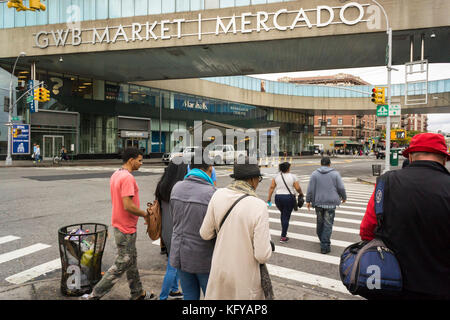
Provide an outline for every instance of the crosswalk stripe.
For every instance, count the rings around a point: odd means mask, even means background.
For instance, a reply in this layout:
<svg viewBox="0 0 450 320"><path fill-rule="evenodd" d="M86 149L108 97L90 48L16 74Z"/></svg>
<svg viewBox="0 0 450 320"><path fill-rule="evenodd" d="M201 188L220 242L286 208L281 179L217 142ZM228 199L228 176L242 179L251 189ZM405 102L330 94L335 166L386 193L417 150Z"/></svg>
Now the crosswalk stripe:
<svg viewBox="0 0 450 320"><path fill-rule="evenodd" d="M50 245L42 244L43 243L40 243L33 245L20 249L16 250L6 253L0 255L0 264L12 260L19 258L23 256L28 255L41 250L51 247Z"/></svg>
<svg viewBox="0 0 450 320"><path fill-rule="evenodd" d="M2 244L16 240L20 239L20 237L9 235L8 236L0 237L0 244Z"/></svg>
<svg viewBox="0 0 450 320"><path fill-rule="evenodd" d="M24 271L11 276L5 279L7 281L14 284L21 284L31 280L37 277L61 268L61 261L58 257L58 259L53 260Z"/></svg>
<svg viewBox="0 0 450 320"><path fill-rule="evenodd" d="M365 212L366 208L366 206L364 207L350 206L342 205L341 205L336 208L338 211L340 208L349 209L361 210ZM271 206L276 208L276 205L272 204L273 205Z"/></svg>
<svg viewBox="0 0 450 320"><path fill-rule="evenodd" d="M360 212L344 210L336 209L335 213L338 214L343 214L357 216L361 216L361 217L365 215L365 210L364 208L364 212ZM300 210L305 213L310 212L315 212L314 209L311 209L309 212L307 208L303 207L298 210ZM278 213L279 213L279 211L275 211Z"/></svg>
<svg viewBox="0 0 450 320"><path fill-rule="evenodd" d="M289 232L288 233L289 238L300 240L317 243L321 243L320 242L317 236L312 236L301 234ZM331 239L331 245L345 248L352 244L352 242L343 241ZM270 229L270 234L276 236L280 236L281 232L282 231L278 230Z"/></svg>
<svg viewBox="0 0 450 320"><path fill-rule="evenodd" d="M333 231L348 233L355 234L359 235L359 230L348 228L343 227L333 226ZM300 226L305 227L316 229L316 224L314 223L310 223L298 221L290 221L290 225ZM280 219L270 218L269 217L269 222L281 224Z"/></svg>
<svg viewBox="0 0 450 320"><path fill-rule="evenodd" d="M276 246L275 251L275 253L279 253L296 257L305 259L310 260L328 263L336 265L339 265L340 261L340 257L338 257L317 253L301 250L280 246Z"/></svg>
<svg viewBox="0 0 450 320"><path fill-rule="evenodd" d="M364 216L364 213L360 212L359 212L344 210L337 209L335 212L337 214L344 214L356 216ZM302 212L308 212L307 209L308 208L303 208L299 209L304 211ZM312 212L314 212L313 210Z"/></svg>
<svg viewBox="0 0 450 320"><path fill-rule="evenodd" d="M270 264L267 264L268 271L271 275L282 278L292 280L310 285L338 292L346 294L350 294L341 281L333 279L328 278L321 276L303 272Z"/></svg>
<svg viewBox="0 0 450 320"><path fill-rule="evenodd" d="M364 202L360 201L346 201L347 204L356 204L363 205L367 206L368 201Z"/></svg>
<svg viewBox="0 0 450 320"><path fill-rule="evenodd" d="M349 223L357 224L359 225L361 224L361 220L348 219L346 218L335 217L334 220L335 221ZM303 213L292 212L291 215L291 216L300 217L304 217L312 219L316 219L316 215L315 214ZM269 210L269 212L276 213L280 214L280 211L276 210Z"/></svg>

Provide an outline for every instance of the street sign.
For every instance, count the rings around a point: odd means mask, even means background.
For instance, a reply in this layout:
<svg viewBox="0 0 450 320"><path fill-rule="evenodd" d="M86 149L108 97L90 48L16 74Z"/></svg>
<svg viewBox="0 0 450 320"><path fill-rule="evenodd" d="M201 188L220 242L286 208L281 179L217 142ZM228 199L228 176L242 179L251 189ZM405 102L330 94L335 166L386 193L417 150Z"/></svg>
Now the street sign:
<svg viewBox="0 0 450 320"><path fill-rule="evenodd" d="M29 90L29 91L27 99L27 105L30 111L30 113L38 112L38 101L36 100L34 100L34 86L38 84L38 81L34 80L30 80L28 81L27 90ZM31 99L28 98L32 97L31 98Z"/></svg>
<svg viewBox="0 0 450 320"><path fill-rule="evenodd" d="M393 124L400 123L401 119L401 117L399 116L390 116L390 121L391 125ZM387 117L378 117L376 118L377 122L377 125L385 125L387 122Z"/></svg>
<svg viewBox="0 0 450 320"><path fill-rule="evenodd" d="M13 124L12 127L13 133L14 133L12 137L12 153L13 155L17 155L30 154L30 125L28 124Z"/></svg>
<svg viewBox="0 0 450 320"><path fill-rule="evenodd" d="M399 105L392 105L390 106L389 107L389 116L400 116L401 114L401 106Z"/></svg>
<svg viewBox="0 0 450 320"><path fill-rule="evenodd" d="M378 105L377 107L376 116L381 117L387 117L389 114L389 106L387 105Z"/></svg>

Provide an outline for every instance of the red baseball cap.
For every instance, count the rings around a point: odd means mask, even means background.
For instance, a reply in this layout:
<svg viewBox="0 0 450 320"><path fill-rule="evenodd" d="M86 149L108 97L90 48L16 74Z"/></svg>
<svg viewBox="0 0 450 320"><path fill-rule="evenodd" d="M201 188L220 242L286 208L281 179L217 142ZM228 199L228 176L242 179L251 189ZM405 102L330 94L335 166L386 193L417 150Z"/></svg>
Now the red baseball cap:
<svg viewBox="0 0 450 320"><path fill-rule="evenodd" d="M450 160L450 155L448 151L445 139L443 135L435 133L422 133L414 136L411 141L409 148L405 149L402 154L406 158L410 153L419 152L424 152L440 154L446 155L448 160Z"/></svg>

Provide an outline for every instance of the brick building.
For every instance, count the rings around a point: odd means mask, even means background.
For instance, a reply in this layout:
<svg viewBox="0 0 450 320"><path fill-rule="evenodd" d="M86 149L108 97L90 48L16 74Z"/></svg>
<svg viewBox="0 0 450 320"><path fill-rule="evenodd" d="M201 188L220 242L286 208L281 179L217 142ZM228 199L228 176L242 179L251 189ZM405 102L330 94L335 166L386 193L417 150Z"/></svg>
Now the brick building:
<svg viewBox="0 0 450 320"><path fill-rule="evenodd" d="M370 138L379 136L379 130L377 130L376 115L345 115L323 114L314 116L314 144L323 144L324 150L332 150L335 146L342 147L346 145L347 149L352 149L359 148L364 144L369 145ZM326 85L335 86L371 85L359 77L347 74L340 73L332 76L325 76L298 78L294 78L286 77L278 79L278 81L300 84Z"/></svg>

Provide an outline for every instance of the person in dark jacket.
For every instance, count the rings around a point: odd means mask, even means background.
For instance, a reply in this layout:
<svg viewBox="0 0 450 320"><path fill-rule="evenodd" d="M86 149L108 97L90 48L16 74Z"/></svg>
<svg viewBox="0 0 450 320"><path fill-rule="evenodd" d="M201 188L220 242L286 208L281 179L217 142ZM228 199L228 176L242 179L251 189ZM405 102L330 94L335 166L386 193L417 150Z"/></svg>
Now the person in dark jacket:
<svg viewBox="0 0 450 320"><path fill-rule="evenodd" d="M182 162L178 165L172 160L165 169L165 171L157 185L155 192L155 198L159 201L161 210L162 222L161 242L165 245L167 255L169 258L170 253L171 241L173 226L173 222L169 207L170 196L174 185L179 181L182 181L187 172L187 164ZM179 279L178 270L172 267L168 260L167 265L166 272L159 297L160 300L175 299L180 299L184 296L180 291L178 286Z"/></svg>
<svg viewBox="0 0 450 320"><path fill-rule="evenodd" d="M401 170L386 172L389 176L384 203L383 226L382 230L376 230L377 222L375 212L375 195L372 194L360 227L360 235L362 240L372 240L376 234L383 240L390 249L394 251L399 262L403 279L403 290L395 299L450 299L450 174L445 165L450 158L443 135L432 133L423 133L413 137L409 148L403 151L403 155L409 158L410 164Z"/></svg>
<svg viewBox="0 0 450 320"><path fill-rule="evenodd" d="M170 201L170 210L173 220L173 229L170 253L170 265L179 270L181 285L184 296L184 300L199 300L200 296L200 288L205 294L209 276L215 240L203 240L200 235L199 231L205 217L210 200L216 189L211 178L212 165L205 162L202 156L198 157L197 153L203 151L199 150L193 158L190 165L191 169L184 179L173 186ZM199 164L193 159L201 159Z"/></svg>
<svg viewBox="0 0 450 320"><path fill-rule="evenodd" d="M331 168L331 162L329 157L323 157L321 160L321 167L313 172L311 176L307 191L306 201L308 210L312 207L314 207L317 215L317 226L316 231L320 241L321 253L326 254L331 251L331 242L330 242L334 220L336 206L337 206L346 201L346 191L340 174L333 168Z"/></svg>

